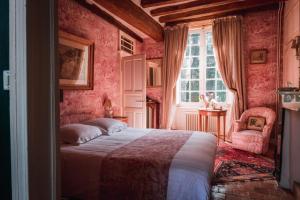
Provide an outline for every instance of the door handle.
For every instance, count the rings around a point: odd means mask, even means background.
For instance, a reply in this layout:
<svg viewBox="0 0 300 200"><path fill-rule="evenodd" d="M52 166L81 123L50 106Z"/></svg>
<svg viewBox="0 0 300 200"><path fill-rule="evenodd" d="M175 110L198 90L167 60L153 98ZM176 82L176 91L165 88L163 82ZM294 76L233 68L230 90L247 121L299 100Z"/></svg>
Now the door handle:
<svg viewBox="0 0 300 200"><path fill-rule="evenodd" d="M140 103L141 102L146 102L143 100L136 100L136 102Z"/></svg>

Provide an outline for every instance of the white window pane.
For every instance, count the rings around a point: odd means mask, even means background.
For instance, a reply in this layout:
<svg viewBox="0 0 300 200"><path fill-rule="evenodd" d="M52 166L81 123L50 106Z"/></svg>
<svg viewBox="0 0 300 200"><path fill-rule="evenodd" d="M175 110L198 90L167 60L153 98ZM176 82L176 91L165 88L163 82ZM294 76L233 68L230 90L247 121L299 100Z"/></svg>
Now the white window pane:
<svg viewBox="0 0 300 200"><path fill-rule="evenodd" d="M216 77L216 69L214 68L207 68L206 71L206 78L208 79L212 79Z"/></svg>
<svg viewBox="0 0 300 200"><path fill-rule="evenodd" d="M206 35L206 43L208 44L212 44L212 33L211 32L207 32Z"/></svg>
<svg viewBox="0 0 300 200"><path fill-rule="evenodd" d="M191 92L191 102L199 102L199 92Z"/></svg>
<svg viewBox="0 0 300 200"><path fill-rule="evenodd" d="M199 79L199 69L191 69L191 79Z"/></svg>
<svg viewBox="0 0 300 200"><path fill-rule="evenodd" d="M207 45L206 47L206 51L207 55L214 55L213 48L213 46L211 45Z"/></svg>
<svg viewBox="0 0 300 200"><path fill-rule="evenodd" d="M217 83L217 90L226 90L226 88L222 80L218 80Z"/></svg>
<svg viewBox="0 0 300 200"><path fill-rule="evenodd" d="M190 79L191 78L190 69L182 69L181 72L181 77L180 75L181 79Z"/></svg>
<svg viewBox="0 0 300 200"><path fill-rule="evenodd" d="M207 67L215 67L216 66L214 56L207 56L206 60L207 62Z"/></svg>
<svg viewBox="0 0 300 200"><path fill-rule="evenodd" d="M225 91L223 92L217 92L217 96L216 100L219 102L226 102L226 92Z"/></svg>
<svg viewBox="0 0 300 200"><path fill-rule="evenodd" d="M199 56L200 52L200 46L192 46L191 49L191 55L194 56Z"/></svg>
<svg viewBox="0 0 300 200"><path fill-rule="evenodd" d="M199 81L191 81L191 90L194 91L199 91L200 87L199 86Z"/></svg>
<svg viewBox="0 0 300 200"><path fill-rule="evenodd" d="M186 58L184 59L183 68L189 68L190 66L190 59L188 58Z"/></svg>
<svg viewBox="0 0 300 200"><path fill-rule="evenodd" d="M192 34L191 37L191 43L194 44L199 44L200 34L196 33L197 34Z"/></svg>
<svg viewBox="0 0 300 200"><path fill-rule="evenodd" d="M194 68L199 68L199 58L198 57L194 57L193 56L192 61L191 67Z"/></svg>
<svg viewBox="0 0 300 200"><path fill-rule="evenodd" d="M190 84L189 81L181 81L181 90L185 91L190 89L189 84Z"/></svg>
<svg viewBox="0 0 300 200"><path fill-rule="evenodd" d="M181 92L181 102L189 102L190 100L189 96L189 92Z"/></svg>
<svg viewBox="0 0 300 200"><path fill-rule="evenodd" d="M206 90L215 90L215 80L207 80L206 83Z"/></svg>

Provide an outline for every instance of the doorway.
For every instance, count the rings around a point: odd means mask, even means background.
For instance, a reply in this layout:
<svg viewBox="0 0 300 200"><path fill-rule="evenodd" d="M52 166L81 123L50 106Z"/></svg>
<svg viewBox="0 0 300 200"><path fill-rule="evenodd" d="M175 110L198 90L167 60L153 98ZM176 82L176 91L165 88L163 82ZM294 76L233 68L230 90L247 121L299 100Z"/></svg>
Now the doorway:
<svg viewBox="0 0 300 200"><path fill-rule="evenodd" d="M9 14L8 10L9 4L9 0L0 0L0 22L1 26L0 31L0 74L1 74L0 79L0 98L1 102L0 107L0 117L1 125L0 144L1 148L0 153L1 165L0 176L1 198L6 199L11 199L11 169L10 161L11 163L10 152L10 123L9 118L10 120L9 109L9 90L5 89L3 83L4 72L9 69Z"/></svg>
<svg viewBox="0 0 300 200"><path fill-rule="evenodd" d="M58 128L58 96L56 73L56 46L57 42L56 17L56 0L33 0L29 1L25 0L7 0L7 7L3 8L9 15L9 69L10 73L9 84L10 123L11 169L11 194L13 200L55 200L60 198L59 185L59 166L58 149L56 145L58 141L56 136Z"/></svg>
<svg viewBox="0 0 300 200"><path fill-rule="evenodd" d="M123 82L122 87L123 105L123 109L124 115L128 117L128 126L136 128L146 128L146 59L144 54L140 55L127 56L122 58L122 78Z"/></svg>

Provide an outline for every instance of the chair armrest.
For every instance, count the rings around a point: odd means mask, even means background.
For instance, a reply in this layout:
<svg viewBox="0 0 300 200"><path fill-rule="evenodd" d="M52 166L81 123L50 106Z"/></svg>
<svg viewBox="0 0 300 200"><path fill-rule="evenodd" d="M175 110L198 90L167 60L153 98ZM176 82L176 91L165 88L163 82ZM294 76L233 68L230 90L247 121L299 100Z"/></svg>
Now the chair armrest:
<svg viewBox="0 0 300 200"><path fill-rule="evenodd" d="M262 132L263 137L269 137L271 133L272 129L273 126L269 125L265 125Z"/></svg>
<svg viewBox="0 0 300 200"><path fill-rule="evenodd" d="M241 131L245 129L245 123L244 122L240 120L236 120L233 125L234 125L234 132L237 132Z"/></svg>

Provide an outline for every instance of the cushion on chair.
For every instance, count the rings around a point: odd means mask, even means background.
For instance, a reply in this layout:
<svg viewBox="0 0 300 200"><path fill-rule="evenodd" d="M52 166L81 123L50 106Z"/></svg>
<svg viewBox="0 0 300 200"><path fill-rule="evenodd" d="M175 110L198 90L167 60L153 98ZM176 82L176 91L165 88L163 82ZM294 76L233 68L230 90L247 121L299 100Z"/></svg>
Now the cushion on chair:
<svg viewBox="0 0 300 200"><path fill-rule="evenodd" d="M260 154L261 152L262 154L262 147L264 139L262 134L260 131L250 130L242 130L244 131L237 132L233 132L232 135L232 143L234 147L235 148Z"/></svg>
<svg viewBox="0 0 300 200"><path fill-rule="evenodd" d="M233 136L234 134L235 136L245 138L245 137L248 138L258 138L256 137L262 138L263 136L262 137L262 132L254 130L244 130L239 132L238 131L235 135L233 132Z"/></svg>
<svg viewBox="0 0 300 200"><path fill-rule="evenodd" d="M264 127L266 120L264 117L256 117L252 116L248 118L247 129L252 130L262 131Z"/></svg>

